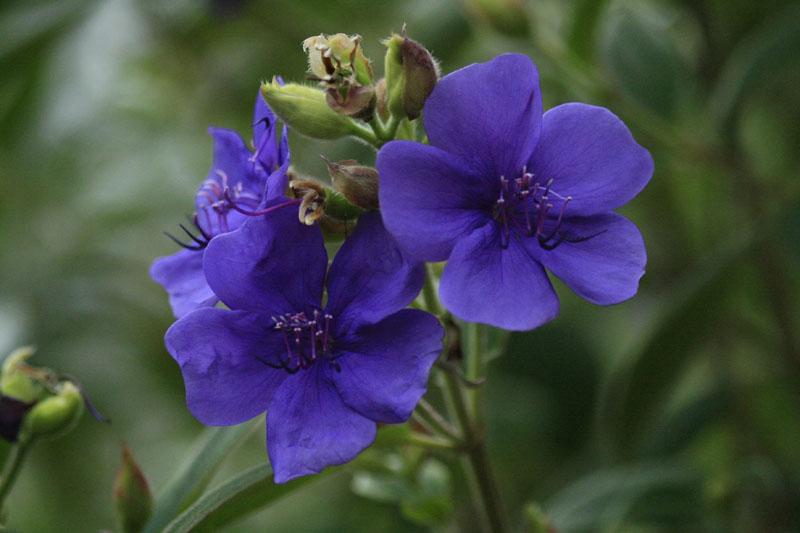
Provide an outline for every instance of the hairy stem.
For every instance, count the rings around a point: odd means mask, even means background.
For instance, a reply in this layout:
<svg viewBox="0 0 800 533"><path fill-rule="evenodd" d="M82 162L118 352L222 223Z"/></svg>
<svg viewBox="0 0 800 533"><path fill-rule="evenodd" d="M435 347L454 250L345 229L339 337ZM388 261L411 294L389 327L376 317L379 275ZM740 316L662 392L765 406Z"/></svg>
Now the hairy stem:
<svg viewBox="0 0 800 533"><path fill-rule="evenodd" d="M18 476L27 453L31 449L32 440L26 438L22 438L13 446L4 466L0 480L0 509L4 502L15 482Z"/></svg>

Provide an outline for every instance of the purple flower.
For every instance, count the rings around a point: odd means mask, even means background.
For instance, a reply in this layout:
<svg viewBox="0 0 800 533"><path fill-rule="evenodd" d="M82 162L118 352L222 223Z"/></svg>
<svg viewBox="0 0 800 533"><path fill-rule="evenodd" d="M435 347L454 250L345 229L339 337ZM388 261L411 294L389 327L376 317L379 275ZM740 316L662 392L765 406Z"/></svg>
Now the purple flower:
<svg viewBox="0 0 800 533"><path fill-rule="evenodd" d="M166 333L166 347L181 367L185 383L188 407L198 420L208 425L236 425L267 411L267 448L277 483L349 461L373 442L376 432L376 422L397 423L407 420L426 387L428 372L442 349L443 330L434 316L417 309L403 309L419 292L424 280L424 267L403 254L385 229L377 212L362 214L353 234L344 243L325 276L328 262L319 227L300 224L295 209L277 209L251 219L239 229L211 240L204 257L205 273L210 287L230 309L200 308L179 319ZM327 304L323 307L323 286L327 285ZM267 207L285 202L286 198L273 200Z"/></svg>
<svg viewBox="0 0 800 533"><path fill-rule="evenodd" d="M544 266L582 297L601 306L616 303L634 296L647 259L643 240L634 223L611 211L625 204L644 188L652 175L653 163L648 151L637 144L621 120L606 109L578 103L559 105L543 115L537 68L527 56L509 53L484 64L475 64L448 75L439 82L424 106L424 125L430 145L404 141L390 142L381 149L376 162L380 177L380 203L385 225L410 255L425 261L447 261L440 284L441 301L456 317L512 330L530 330L556 317L559 302Z"/></svg>
<svg viewBox="0 0 800 533"><path fill-rule="evenodd" d="M247 217L242 211L252 210L261 205L262 200L284 194L286 183L286 171L289 161L287 136L283 135L281 141L277 142L276 117L259 94L256 98L253 123L253 144L255 150L253 154L235 131L211 127L209 131L214 140L214 159L206 179L197 190L195 197L195 212L192 219L193 231L180 224L190 242L186 244L167 234L185 249L169 256L156 259L151 268L151 277L166 289L175 316L179 318L195 308L215 305L218 299L206 282L202 267L203 251L213 237L239 228Z"/></svg>

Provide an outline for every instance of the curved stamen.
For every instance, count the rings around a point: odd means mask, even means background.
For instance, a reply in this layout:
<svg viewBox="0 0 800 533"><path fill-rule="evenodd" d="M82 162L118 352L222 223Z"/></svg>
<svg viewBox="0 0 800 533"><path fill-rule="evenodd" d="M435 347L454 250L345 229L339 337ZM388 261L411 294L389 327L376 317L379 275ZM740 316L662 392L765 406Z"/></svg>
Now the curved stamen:
<svg viewBox="0 0 800 533"><path fill-rule="evenodd" d="M280 204L271 207L260 211L251 211L244 209L237 205L235 201L231 197L229 193L229 189L225 189L224 196L231 208L247 216L258 216L266 214L281 208L302 203L304 199L296 199Z"/></svg>

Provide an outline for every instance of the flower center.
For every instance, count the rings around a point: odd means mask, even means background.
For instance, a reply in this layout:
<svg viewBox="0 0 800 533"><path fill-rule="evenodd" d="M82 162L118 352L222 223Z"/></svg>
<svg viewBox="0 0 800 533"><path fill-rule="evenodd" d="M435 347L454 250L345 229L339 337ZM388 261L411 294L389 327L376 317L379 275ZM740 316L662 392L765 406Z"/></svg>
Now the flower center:
<svg viewBox="0 0 800 533"><path fill-rule="evenodd" d="M500 193L493 210L494 219L502 225L501 238L501 247L505 249L509 246L511 238L535 237L544 250L552 250L563 242L578 242L592 238L598 234L576 238L567 234L563 228L564 217L569 203L574 199L570 196L565 197L552 190L552 178L543 184L533 173L528 173L524 167L521 177L511 180L500 177Z"/></svg>
<svg viewBox="0 0 800 533"><path fill-rule="evenodd" d="M312 318L308 318L304 313L288 313L272 318L276 329L280 330L283 336L286 350L285 356L280 358L280 364L275 364L260 360L265 364L273 368L282 369L291 374L310 368L318 360L324 360L329 362L337 372L342 371L336 360L340 355L332 355L333 338L330 334L330 324L333 316L327 313L323 314L315 310Z"/></svg>

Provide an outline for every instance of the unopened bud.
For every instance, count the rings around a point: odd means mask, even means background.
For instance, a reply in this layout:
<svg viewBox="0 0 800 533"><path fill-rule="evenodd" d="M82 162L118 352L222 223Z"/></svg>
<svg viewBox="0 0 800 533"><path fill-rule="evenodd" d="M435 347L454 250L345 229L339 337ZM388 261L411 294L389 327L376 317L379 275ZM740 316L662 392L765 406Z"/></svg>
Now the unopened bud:
<svg viewBox="0 0 800 533"><path fill-rule="evenodd" d="M377 210L379 206L378 196L379 184L378 172L373 168L360 165L354 160L346 160L338 162L332 162L323 157L327 165L334 190L342 194L349 202L358 207L369 210Z"/></svg>
<svg viewBox="0 0 800 533"><path fill-rule="evenodd" d="M388 48L386 59L386 79L388 95L388 110L396 116L405 116L410 120L418 118L423 108L425 101L432 91L440 76L438 64L430 53L423 46L407 37L405 26L403 26L403 36L395 34L383 42Z"/></svg>
<svg viewBox="0 0 800 533"><path fill-rule="evenodd" d="M114 505L123 533L137 533L143 530L152 514L153 504L153 496L146 479L134 459L127 446L123 445L122 463L116 475L113 486L113 497Z"/></svg>
<svg viewBox="0 0 800 533"><path fill-rule="evenodd" d="M30 374L23 371L19 367L24 365L25 361L34 354L35 350L32 346L25 346L14 350L5 360L2 367L2 375L0 375L0 394L11 397L24 402L33 402L37 400L43 391L43 387L39 380L34 379Z"/></svg>
<svg viewBox="0 0 800 533"><path fill-rule="evenodd" d="M24 422L24 431L32 437L55 437L68 432L75 426L83 413L84 405L82 396L78 388L72 383L68 381L59 384L56 394L39 401L26 416Z"/></svg>
<svg viewBox="0 0 800 533"><path fill-rule="evenodd" d="M324 92L311 87L295 84L279 85L275 78L271 83L264 83L261 87L261 93L267 103L277 116L291 128L300 133L309 137L321 139L336 139L350 134L354 127L352 121L348 118L335 112L328 107Z"/></svg>
<svg viewBox="0 0 800 533"><path fill-rule="evenodd" d="M387 52L385 58L385 75L386 89L388 94L387 103L388 110L392 115L400 117L405 114L402 97L403 85L403 63L402 46L403 38L397 34L393 34L382 43L387 47Z"/></svg>
<svg viewBox="0 0 800 533"><path fill-rule="evenodd" d="M0 437L10 442L16 442L23 419L26 414L33 406L36 402L24 402L8 396L0 396Z"/></svg>
<svg viewBox="0 0 800 533"><path fill-rule="evenodd" d="M440 76L438 64L427 49L418 43L408 38L404 26L403 31L403 42L402 47L404 83L402 96L404 109L409 120L413 120L419 116L427 98L431 93Z"/></svg>
<svg viewBox="0 0 800 533"><path fill-rule="evenodd" d="M325 92L327 105L336 113L363 120L369 122L372 118L376 104L376 95L375 88L371 86L352 86L348 88L329 87Z"/></svg>

